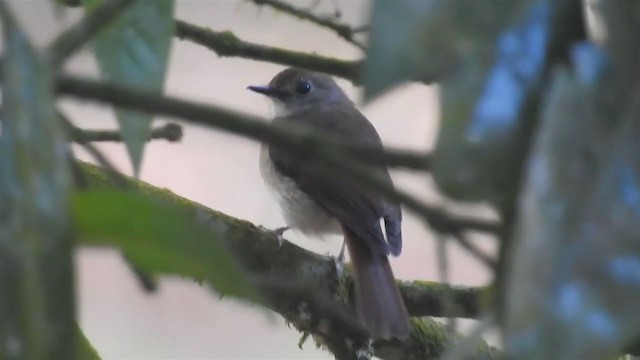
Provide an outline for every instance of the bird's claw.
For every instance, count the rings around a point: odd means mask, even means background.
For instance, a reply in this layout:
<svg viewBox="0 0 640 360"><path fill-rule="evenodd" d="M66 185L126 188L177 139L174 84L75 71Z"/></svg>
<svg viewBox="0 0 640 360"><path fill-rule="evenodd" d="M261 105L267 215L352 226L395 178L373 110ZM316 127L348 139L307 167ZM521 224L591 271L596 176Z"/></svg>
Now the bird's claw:
<svg viewBox="0 0 640 360"><path fill-rule="evenodd" d="M344 272L344 268L345 264L344 263L344 259L342 259L338 257L334 258L334 264L336 272L338 278L342 277L342 276Z"/></svg>
<svg viewBox="0 0 640 360"><path fill-rule="evenodd" d="M334 262L336 270L338 277L340 277L343 275L345 264L345 244L344 241L340 252L338 256L339 257L334 258Z"/></svg>
<svg viewBox="0 0 640 360"><path fill-rule="evenodd" d="M281 247L284 241L283 235L284 233L285 232L290 229L288 226L283 226L285 227L280 227L273 230L273 233L276 238L278 241L279 247Z"/></svg>

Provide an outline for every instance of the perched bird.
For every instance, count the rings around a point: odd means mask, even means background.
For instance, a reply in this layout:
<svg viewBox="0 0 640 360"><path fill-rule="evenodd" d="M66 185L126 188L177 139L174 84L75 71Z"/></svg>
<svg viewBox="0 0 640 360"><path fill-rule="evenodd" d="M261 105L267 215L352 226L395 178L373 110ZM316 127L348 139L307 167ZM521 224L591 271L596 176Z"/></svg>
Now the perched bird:
<svg viewBox="0 0 640 360"><path fill-rule="evenodd" d="M263 145L260 157L261 174L266 183L275 193L288 226L309 235L343 234L352 262L355 280L355 306L358 317L373 338L406 338L410 332L409 316L396 284L388 259L389 254L400 255L402 242L401 225L402 216L400 207L348 180L338 174L293 154L274 147ZM352 143L382 148L382 142L373 125L364 117L330 76L295 68L290 68L278 73L267 86L249 86L248 89L265 95L272 100L275 110L274 123L283 126L301 127ZM391 179L385 167L374 168L377 176L391 184Z"/></svg>

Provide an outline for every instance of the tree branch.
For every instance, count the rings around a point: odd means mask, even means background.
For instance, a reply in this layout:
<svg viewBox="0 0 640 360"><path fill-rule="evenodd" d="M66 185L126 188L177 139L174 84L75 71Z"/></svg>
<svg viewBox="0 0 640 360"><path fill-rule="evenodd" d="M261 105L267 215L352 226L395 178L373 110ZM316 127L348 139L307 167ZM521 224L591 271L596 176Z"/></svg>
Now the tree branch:
<svg viewBox="0 0 640 360"><path fill-rule="evenodd" d="M156 198L176 203L201 221L219 230L221 225L226 231L224 241L250 274L260 274L252 278L258 287L264 291L269 301L264 305L280 314L300 331L311 334L317 343L330 349L337 359L356 359L356 351L364 352L368 348L366 336L350 310L344 309L344 303L352 308L352 277L348 270L338 277L333 258L312 253L285 240L281 247L278 240L272 232L242 220L231 217L135 179L127 178L131 188ZM450 287L445 285L423 282L399 282L401 292L411 314L415 316L442 316L446 301L453 301L454 316L477 317L483 292L481 288ZM383 359L424 359L437 358L455 342L443 326L429 319L413 319L413 333L407 340L375 341L372 345L373 354ZM111 180L101 168L87 164L80 164L91 187L111 186ZM477 349L482 355L489 352L485 344Z"/></svg>
<svg viewBox="0 0 640 360"><path fill-rule="evenodd" d="M57 82L57 90L61 94L131 109L181 118L196 124L216 127L262 141L300 155L311 161L317 161L328 167L341 171L389 199L403 204L423 218L434 230L450 234L457 235L466 230L495 233L499 230L499 225L495 223L476 219L463 218L459 220L440 209L426 204L407 193L396 189L372 175L370 171L355 161L348 161L345 157L354 146L347 146L333 139L290 126L286 128L269 125L262 119L222 108L186 101L141 90L133 89L113 84L107 84L70 76L60 76ZM368 149L360 148L360 155L367 153L366 157L357 157L358 160L376 164L386 161L385 153L373 148Z"/></svg>
<svg viewBox="0 0 640 360"><path fill-rule="evenodd" d="M365 51L365 46L359 42L354 38L354 34L357 33L352 27L346 24L338 22L328 16L318 16L304 9L298 8L286 2L278 0L251 0L256 4L262 6L267 5L275 9L301 19L306 20L334 31L339 36L348 42L354 45L360 49Z"/></svg>
<svg viewBox="0 0 640 360"><path fill-rule="evenodd" d="M128 183L124 175L119 172L111 161L95 146L90 141L85 141L81 138L76 139L76 143L83 147L103 169L104 172L108 174L113 184L123 188L127 188ZM61 111L57 109L57 115L67 134L67 140L71 140L71 138L75 128L76 128L66 115ZM82 177L82 175L74 168L75 175ZM85 180L82 182L86 182L86 178Z"/></svg>
<svg viewBox="0 0 640 360"><path fill-rule="evenodd" d="M72 141L79 143L92 142L119 142L123 141L121 132L117 130L93 130L83 129L73 126L72 126L70 130ZM162 139L172 142L178 142L182 139L183 133L182 126L175 123L167 123L167 124L152 129L149 140Z"/></svg>
<svg viewBox="0 0 640 360"><path fill-rule="evenodd" d="M78 7L82 5L81 2L81 0L55 0L59 3L66 6L71 7Z"/></svg>
<svg viewBox="0 0 640 360"><path fill-rule="evenodd" d="M412 282L402 282L399 287L408 310L411 316L423 316L444 317L465 318L478 319L481 315L481 310L482 304L488 301L490 297L490 292L487 288L475 287L454 286L434 282L414 281Z"/></svg>
<svg viewBox="0 0 640 360"><path fill-rule="evenodd" d="M192 102L141 90L134 89L113 83L101 82L80 77L63 75L58 78L57 85L60 94L126 108L181 118L195 124L217 128L282 147L291 147L296 150L309 153L314 157L321 153L330 152L346 153L365 163L372 165L382 165L424 171L430 170L430 155L394 149L380 151L377 147L358 146L292 126L284 127L272 125L265 119L221 107ZM474 226L472 219L464 221Z"/></svg>
<svg viewBox="0 0 640 360"><path fill-rule="evenodd" d="M302 67L310 70L322 72L349 80L356 84L361 83L358 74L362 61L350 61L290 50L243 41L229 31L215 31L180 20L176 20L175 27L175 36L180 39L185 39L206 47L221 56L236 56L261 61L265 61L289 66ZM116 0L106 2L56 39L49 47L50 56L54 64L60 64L79 48L118 13L134 1L125 0ZM68 6L80 6L80 0L57 0ZM358 33L361 29L351 29L351 33Z"/></svg>
<svg viewBox="0 0 640 360"><path fill-rule="evenodd" d="M359 71L362 61L350 61L290 50L243 41L229 31L220 32L197 26L180 20L176 20L175 36L181 39L186 39L206 47L221 56L238 56L251 59L270 62L289 66L300 67L340 77L351 81L355 84L360 84Z"/></svg>
<svg viewBox="0 0 640 360"><path fill-rule="evenodd" d="M61 34L48 46L47 50L49 59L53 67L59 66L69 57L78 50L104 27L130 6L134 4L137 0L110 0L103 2L85 16L73 26ZM74 2L66 1L65 3L72 7Z"/></svg>

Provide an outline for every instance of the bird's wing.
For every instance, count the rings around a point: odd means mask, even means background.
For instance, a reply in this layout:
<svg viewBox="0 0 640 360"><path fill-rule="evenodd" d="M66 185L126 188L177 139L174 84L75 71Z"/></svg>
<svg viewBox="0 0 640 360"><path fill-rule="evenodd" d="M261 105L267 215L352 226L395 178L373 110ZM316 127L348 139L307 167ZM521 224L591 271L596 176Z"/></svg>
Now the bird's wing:
<svg viewBox="0 0 640 360"><path fill-rule="evenodd" d="M269 151L270 158L279 172L295 181L300 188L343 225L368 242L368 246L376 253L397 255L400 251L402 241L400 229L401 215L399 206L390 203L380 196L365 189L346 179L337 172L300 159L299 157L273 147ZM294 122L303 124L328 135L346 140L353 143L383 147L376 130L364 116L359 113L354 107L346 107L328 108L323 112L316 111L293 118L279 120L279 122ZM381 168L375 172L383 179L392 182L386 169ZM389 247L388 247L380 225L380 218L384 218ZM348 120L357 124L348 124Z"/></svg>
<svg viewBox="0 0 640 360"><path fill-rule="evenodd" d="M271 148L269 152L270 157L276 169L282 174L293 179L304 193L308 195L317 202L319 206L333 216L344 226L357 234L359 238L366 240L368 247L376 253L388 254L388 248L380 226L380 220L384 215L378 200L369 195L351 183L325 169L307 165L284 152L276 148Z"/></svg>

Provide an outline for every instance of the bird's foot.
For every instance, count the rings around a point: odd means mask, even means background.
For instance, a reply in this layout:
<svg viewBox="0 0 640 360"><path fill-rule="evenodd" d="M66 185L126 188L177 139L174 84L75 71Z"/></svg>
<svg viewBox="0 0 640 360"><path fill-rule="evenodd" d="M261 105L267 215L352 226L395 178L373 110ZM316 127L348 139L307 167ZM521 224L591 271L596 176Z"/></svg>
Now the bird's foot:
<svg viewBox="0 0 640 360"><path fill-rule="evenodd" d="M344 272L345 262L345 243L344 241L340 252L338 256L339 257L334 258L334 263L336 270L337 276L340 277L342 276Z"/></svg>

